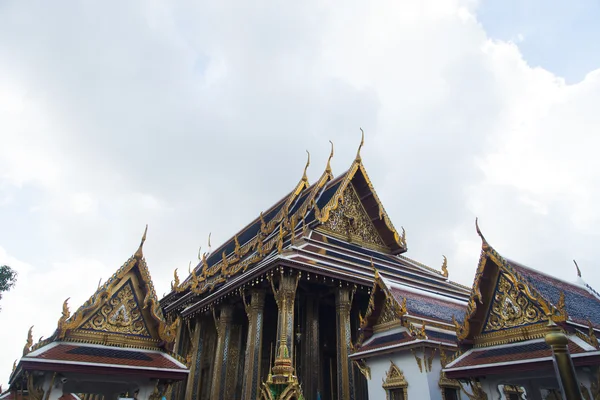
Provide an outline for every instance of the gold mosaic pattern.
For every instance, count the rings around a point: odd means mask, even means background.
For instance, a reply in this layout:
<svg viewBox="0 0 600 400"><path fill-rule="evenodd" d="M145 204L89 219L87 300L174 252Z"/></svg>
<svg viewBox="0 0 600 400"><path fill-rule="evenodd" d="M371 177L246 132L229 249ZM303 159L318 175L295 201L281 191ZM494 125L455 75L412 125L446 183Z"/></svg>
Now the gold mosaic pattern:
<svg viewBox="0 0 600 400"><path fill-rule="evenodd" d="M352 241L356 241L381 247L385 247L385 244L379 235L376 229L361 203L352 184L349 184L344 191L338 207L330 212L329 218L322 226L323 229Z"/></svg>
<svg viewBox="0 0 600 400"><path fill-rule="evenodd" d="M521 291L517 288L502 274L499 278L497 288L484 330L486 332L498 330L531 324L538 322L544 317L543 311L535 304Z"/></svg>
<svg viewBox="0 0 600 400"><path fill-rule="evenodd" d="M149 337L150 335L144 323L142 315L135 298L131 285L131 281L129 281L118 290L113 297L102 306L82 327L82 329L145 336Z"/></svg>

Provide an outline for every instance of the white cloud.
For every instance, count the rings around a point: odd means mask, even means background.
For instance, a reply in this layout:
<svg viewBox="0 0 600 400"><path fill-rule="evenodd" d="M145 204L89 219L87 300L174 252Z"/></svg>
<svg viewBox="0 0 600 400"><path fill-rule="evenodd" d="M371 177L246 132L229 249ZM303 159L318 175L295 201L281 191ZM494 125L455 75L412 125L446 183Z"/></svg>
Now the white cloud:
<svg viewBox="0 0 600 400"><path fill-rule="evenodd" d="M442 254L448 255L451 278L470 285L480 248L473 225L476 214L489 241L503 254L567 279L575 278L570 259L577 259L588 282L600 288L600 274L595 272L595 247L599 234L600 170L595 152L599 142L600 70L590 72L583 81L573 86L544 69L530 67L515 44L491 39L477 20L476 1L430 0L423 2L322 3L266 4L260 9L230 2L211 3L183 2L79 3L5 3L0 18L0 219L7 228L0 231L5 263L24 270L16 289L8 293L2 303L0 324L14 324L15 334L0 336L9 353L0 360L0 381L5 381L30 325L35 324L35 336L52 334L64 299L70 296L74 308L94 291L99 277L105 279L135 251L145 224L151 225L145 251L159 295L168 289L174 267L185 269L212 230L213 245L227 238L292 188L301 175L306 147L312 154L310 177L321 175L329 149L327 139L336 142L333 170L339 173L350 164L359 140L359 125L367 132L364 161L393 222L408 229L409 256L438 267Z"/></svg>

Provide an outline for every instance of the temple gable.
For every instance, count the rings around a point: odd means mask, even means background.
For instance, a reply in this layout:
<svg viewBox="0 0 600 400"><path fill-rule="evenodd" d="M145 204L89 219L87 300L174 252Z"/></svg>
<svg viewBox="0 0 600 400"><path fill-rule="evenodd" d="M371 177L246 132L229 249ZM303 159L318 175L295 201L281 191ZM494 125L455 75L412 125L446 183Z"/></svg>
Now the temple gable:
<svg viewBox="0 0 600 400"><path fill-rule="evenodd" d="M321 227L324 231L340 237L346 239L351 242L356 242L371 247L384 248L385 244L363 206L352 184L350 184L345 189L342 194L339 205L336 209L332 210L327 221Z"/></svg>
<svg viewBox="0 0 600 400"><path fill-rule="evenodd" d="M109 298L105 302L80 328L83 330L114 333L147 337L151 337L139 305L137 297L133 289L131 278Z"/></svg>
<svg viewBox="0 0 600 400"><path fill-rule="evenodd" d="M492 302L488 310L482 333L486 333L533 324L546 320L545 314L539 304L524 292L510 275L501 272L498 278L495 291L492 298Z"/></svg>

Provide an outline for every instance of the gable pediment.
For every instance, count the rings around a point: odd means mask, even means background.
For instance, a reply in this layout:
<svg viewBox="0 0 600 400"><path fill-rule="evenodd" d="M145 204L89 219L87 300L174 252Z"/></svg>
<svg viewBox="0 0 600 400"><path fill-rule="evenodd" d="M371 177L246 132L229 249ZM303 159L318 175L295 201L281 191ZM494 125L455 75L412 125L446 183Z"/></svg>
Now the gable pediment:
<svg viewBox="0 0 600 400"><path fill-rule="evenodd" d="M147 338L152 337L149 331L140 306L138 297L133 289L132 280L128 279L119 289L98 308L96 312L85 321L80 328L80 330L139 336Z"/></svg>
<svg viewBox="0 0 600 400"><path fill-rule="evenodd" d="M484 327L482 333L487 333L534 324L546 320L547 318L541 306L529 295L523 290L511 276L505 273L501 273L498 278L492 300L486 316Z"/></svg>

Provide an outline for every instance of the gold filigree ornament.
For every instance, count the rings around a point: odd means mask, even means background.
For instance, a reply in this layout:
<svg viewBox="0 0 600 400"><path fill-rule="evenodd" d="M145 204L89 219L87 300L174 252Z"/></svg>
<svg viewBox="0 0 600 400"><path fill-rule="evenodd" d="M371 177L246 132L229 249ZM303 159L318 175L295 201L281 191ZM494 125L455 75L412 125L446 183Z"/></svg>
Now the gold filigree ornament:
<svg viewBox="0 0 600 400"><path fill-rule="evenodd" d="M30 351L31 348L33 344L33 340L32 331L34 326L31 326L28 332L26 343L23 349L23 356L27 355Z"/></svg>
<svg viewBox="0 0 600 400"><path fill-rule="evenodd" d="M403 389L402 392L405 400L408 398L407 387L408 387L408 383L403 373L394 362L390 360L390 367L386 373L386 377L381 379L383 380L382 386L386 391L387 395L386 396L389 400L389 391L395 389Z"/></svg>
<svg viewBox="0 0 600 400"><path fill-rule="evenodd" d="M443 276L446 278L448 278L449 275L447 265L447 258L444 254L443 258L444 260L441 268L442 272L442 276Z"/></svg>

